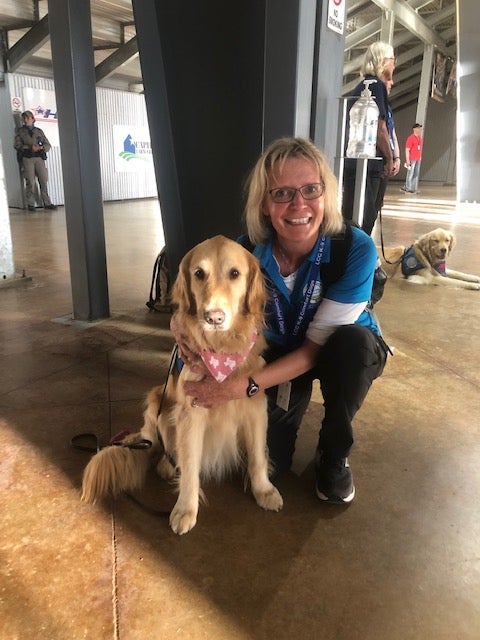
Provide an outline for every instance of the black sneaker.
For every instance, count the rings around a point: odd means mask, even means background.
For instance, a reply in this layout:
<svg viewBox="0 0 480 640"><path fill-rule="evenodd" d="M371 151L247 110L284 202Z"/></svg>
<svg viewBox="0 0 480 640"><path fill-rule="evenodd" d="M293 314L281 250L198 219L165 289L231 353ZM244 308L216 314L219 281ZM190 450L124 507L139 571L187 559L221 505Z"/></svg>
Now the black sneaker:
<svg viewBox="0 0 480 640"><path fill-rule="evenodd" d="M57 208L57 206L53 204L49 204L51 205L47 205L43 208L50 210L56 210Z"/></svg>
<svg viewBox="0 0 480 640"><path fill-rule="evenodd" d="M35 211L36 209L36 207L34 206L28 205L28 210L31 211Z"/></svg>
<svg viewBox="0 0 480 640"><path fill-rule="evenodd" d="M403 187L400 187L400 190L404 192L407 192L407 190L405 186L401 186Z"/></svg>
<svg viewBox="0 0 480 640"><path fill-rule="evenodd" d="M327 457L323 452L317 453L315 463L316 485L316 492L319 499L325 502L336 504L344 504L349 503L353 500L355 493L355 489L352 475L347 458L332 459Z"/></svg>

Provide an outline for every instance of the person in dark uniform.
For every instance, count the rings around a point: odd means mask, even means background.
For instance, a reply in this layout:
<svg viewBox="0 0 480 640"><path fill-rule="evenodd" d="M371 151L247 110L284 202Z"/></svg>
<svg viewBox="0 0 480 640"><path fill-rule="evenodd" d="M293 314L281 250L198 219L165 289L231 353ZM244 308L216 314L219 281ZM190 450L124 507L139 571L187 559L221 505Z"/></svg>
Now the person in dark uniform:
<svg viewBox="0 0 480 640"><path fill-rule="evenodd" d="M35 188L35 178L37 178L40 186L40 192L44 208L53 210L57 207L52 203L48 193L47 182L48 184L48 171L45 162L47 152L51 150L51 145L42 129L35 126L35 119L32 111L26 111L22 113L23 125L17 129L15 136L14 147L17 151L17 156L22 165L23 173L26 183L26 195L28 210L35 211L35 200L34 196Z"/></svg>

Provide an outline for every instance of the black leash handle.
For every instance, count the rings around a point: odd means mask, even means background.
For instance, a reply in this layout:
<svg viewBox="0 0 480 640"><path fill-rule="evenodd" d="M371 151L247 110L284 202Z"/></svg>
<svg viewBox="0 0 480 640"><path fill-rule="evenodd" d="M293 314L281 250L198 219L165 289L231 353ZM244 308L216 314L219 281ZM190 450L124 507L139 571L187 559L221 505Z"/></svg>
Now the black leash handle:
<svg viewBox="0 0 480 640"><path fill-rule="evenodd" d="M152 442L146 439L142 439L128 443L124 443L121 439L130 433L123 431L113 437L107 444L103 445L101 444L97 435L89 432L77 434L71 438L71 444L74 449L91 453L97 453L102 449L109 446L119 446L132 449L150 449L152 446ZM93 444L82 444L82 441L90 442Z"/></svg>

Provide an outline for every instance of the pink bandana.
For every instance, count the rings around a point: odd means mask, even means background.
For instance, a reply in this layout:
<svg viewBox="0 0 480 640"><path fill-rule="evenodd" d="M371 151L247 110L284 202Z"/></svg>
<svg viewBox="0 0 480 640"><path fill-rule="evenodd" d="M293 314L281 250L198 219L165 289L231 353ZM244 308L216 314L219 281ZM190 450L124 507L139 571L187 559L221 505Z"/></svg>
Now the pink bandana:
<svg viewBox="0 0 480 640"><path fill-rule="evenodd" d="M245 354L238 353L224 354L205 350L201 352L201 357L208 370L216 380L217 382L221 383L239 366L243 364L256 341L257 336L257 332L255 332Z"/></svg>
<svg viewBox="0 0 480 640"><path fill-rule="evenodd" d="M442 276L446 277L446 261L444 260L442 261L441 261L434 266L434 269Z"/></svg>

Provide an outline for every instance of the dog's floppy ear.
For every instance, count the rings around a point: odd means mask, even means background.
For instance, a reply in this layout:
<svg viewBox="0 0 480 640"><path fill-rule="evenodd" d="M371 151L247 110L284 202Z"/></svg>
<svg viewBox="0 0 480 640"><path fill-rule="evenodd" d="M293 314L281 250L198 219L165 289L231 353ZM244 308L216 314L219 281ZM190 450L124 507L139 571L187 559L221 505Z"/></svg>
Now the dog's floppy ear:
<svg viewBox="0 0 480 640"><path fill-rule="evenodd" d="M418 247L424 252L428 251L430 237L428 233L424 234L418 238L416 242Z"/></svg>
<svg viewBox="0 0 480 640"><path fill-rule="evenodd" d="M246 311L256 315L263 314L263 310L266 299L266 289L263 275L257 258L248 252L249 269L247 289L245 300L245 305Z"/></svg>
<svg viewBox="0 0 480 640"><path fill-rule="evenodd" d="M456 244L456 237L454 233L450 232L449 249L449 253L452 251Z"/></svg>
<svg viewBox="0 0 480 640"><path fill-rule="evenodd" d="M416 247L424 257L426 259L427 259L429 264L431 264L430 240L430 233L426 233L418 238L414 243L414 247Z"/></svg>
<svg viewBox="0 0 480 640"><path fill-rule="evenodd" d="M172 302L177 305L180 312L191 314L196 314L196 307L195 300L191 291L190 266L192 250L185 255L180 264L178 274L173 286L172 295Z"/></svg>

